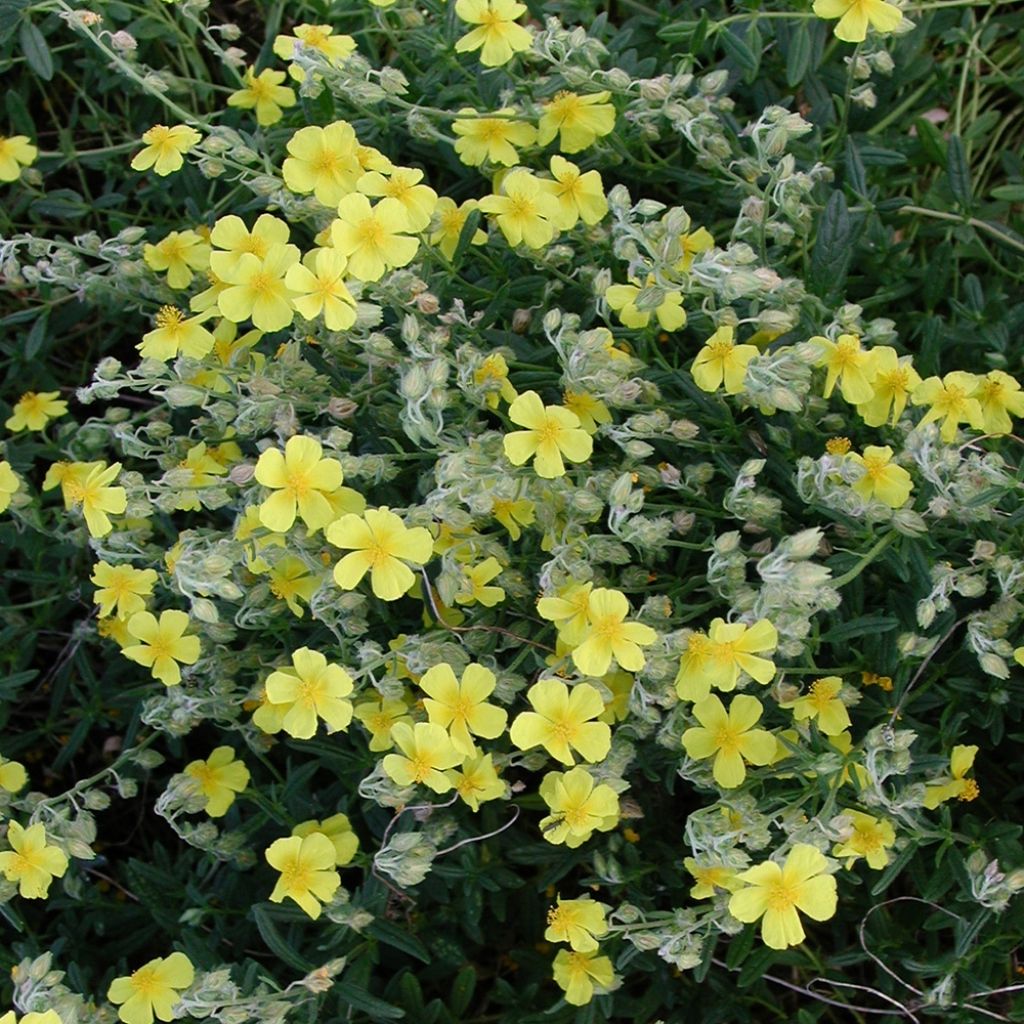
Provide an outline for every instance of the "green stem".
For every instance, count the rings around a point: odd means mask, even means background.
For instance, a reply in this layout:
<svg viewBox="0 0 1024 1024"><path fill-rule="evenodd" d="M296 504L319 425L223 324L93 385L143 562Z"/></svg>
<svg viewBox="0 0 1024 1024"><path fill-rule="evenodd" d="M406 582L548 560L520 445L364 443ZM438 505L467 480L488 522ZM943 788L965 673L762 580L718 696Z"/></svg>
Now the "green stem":
<svg viewBox="0 0 1024 1024"><path fill-rule="evenodd" d="M884 535L853 567L841 576L831 581L833 587L838 589L849 583L862 573L865 568L879 556L893 541L898 536L894 531Z"/></svg>

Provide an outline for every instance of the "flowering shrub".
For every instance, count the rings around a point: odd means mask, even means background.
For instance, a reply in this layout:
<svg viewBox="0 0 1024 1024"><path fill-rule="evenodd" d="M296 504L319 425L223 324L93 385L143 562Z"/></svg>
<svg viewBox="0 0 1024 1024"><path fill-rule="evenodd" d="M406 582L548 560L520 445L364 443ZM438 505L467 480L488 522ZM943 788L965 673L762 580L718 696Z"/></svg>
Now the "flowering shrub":
<svg viewBox="0 0 1024 1024"><path fill-rule="evenodd" d="M42 127L51 102L7 101L12 133L0 139L8 405L0 471L5 606L0 786L0 907L12 928L5 999L28 1022L215 1020L642 1021L702 1020L1021 1017L1016 981L1024 866L1020 819L1024 556L1020 527L1021 307L1009 295L1021 272L1019 131L1010 80L1020 56L1000 43L1021 17L970 1L817 0L812 4L527 4L496 0L221 6L198 0L79 7L11 4L18 27L0 38L26 79L76 81L74 135Z"/></svg>

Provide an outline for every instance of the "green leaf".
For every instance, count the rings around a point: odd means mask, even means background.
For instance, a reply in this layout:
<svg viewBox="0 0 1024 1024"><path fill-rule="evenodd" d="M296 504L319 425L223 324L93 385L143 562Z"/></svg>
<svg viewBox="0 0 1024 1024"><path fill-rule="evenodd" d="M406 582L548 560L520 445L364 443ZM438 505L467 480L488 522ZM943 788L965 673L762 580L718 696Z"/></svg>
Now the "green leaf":
<svg viewBox="0 0 1024 1024"><path fill-rule="evenodd" d="M26 18L21 24L19 32L19 40L20 48L29 66L37 76L49 82L53 78L54 70L53 59L48 45L44 37L37 27Z"/></svg>
<svg viewBox="0 0 1024 1024"><path fill-rule="evenodd" d="M402 951L426 964L431 963L431 957L427 947L415 937L391 922L384 919L377 918L365 929L365 933L375 938L380 942Z"/></svg>
<svg viewBox="0 0 1024 1024"><path fill-rule="evenodd" d="M268 906L256 904L252 908L253 919L265 944L280 960L304 974L314 969L315 965L305 959L295 950L288 943L281 934L273 920Z"/></svg>
<svg viewBox="0 0 1024 1024"><path fill-rule="evenodd" d="M786 56L786 82L792 88L800 84L808 71L811 53L811 44L810 31L806 21L802 21L792 34Z"/></svg>
<svg viewBox="0 0 1024 1024"><path fill-rule="evenodd" d="M990 193L993 198L1000 200L1014 202L1024 202L1024 183L1004 185L993 188Z"/></svg>
<svg viewBox="0 0 1024 1024"><path fill-rule="evenodd" d="M722 45L727 55L737 66L743 74L745 80L750 81L756 74L760 64L760 55L755 53L746 42L737 34L727 30L721 34Z"/></svg>
<svg viewBox="0 0 1024 1024"><path fill-rule="evenodd" d="M820 217L812 255L808 283L812 292L822 298L839 293L843 288L852 256L857 233L849 215L846 200L841 191L834 191Z"/></svg>
<svg viewBox="0 0 1024 1024"><path fill-rule="evenodd" d="M460 969L453 982L449 999L449 1007L454 1018L461 1018L466 1014L475 992L476 982L476 970L471 964Z"/></svg>
<svg viewBox="0 0 1024 1024"><path fill-rule="evenodd" d="M458 266L464 254L471 244L474 235L480 226L482 215L480 209L473 209L469 214L463 226L451 261L453 265Z"/></svg>
<svg viewBox="0 0 1024 1024"><path fill-rule="evenodd" d="M362 1011L375 1020L396 1020L405 1017L405 1011L372 995L366 991L346 982L336 982L332 988L332 992L336 993L344 1003L353 1009Z"/></svg>
<svg viewBox="0 0 1024 1024"><path fill-rule="evenodd" d="M885 616L873 616L869 615L843 622L824 633L820 638L821 642L834 643L853 637L878 634L888 632L900 626L899 620L893 617Z"/></svg>
<svg viewBox="0 0 1024 1024"><path fill-rule="evenodd" d="M946 170L951 192L959 204L966 210L971 209L973 198L970 170L963 145L959 135L950 135L947 147Z"/></svg>
<svg viewBox="0 0 1024 1024"><path fill-rule="evenodd" d="M914 123L917 138L920 142L925 154L932 163L942 166L946 164L946 144L937 127L930 121L924 118L917 118Z"/></svg>
<svg viewBox="0 0 1024 1024"><path fill-rule="evenodd" d="M46 338L49 314L47 309L37 318L27 336L25 342L24 355L26 360L32 360L38 353Z"/></svg>

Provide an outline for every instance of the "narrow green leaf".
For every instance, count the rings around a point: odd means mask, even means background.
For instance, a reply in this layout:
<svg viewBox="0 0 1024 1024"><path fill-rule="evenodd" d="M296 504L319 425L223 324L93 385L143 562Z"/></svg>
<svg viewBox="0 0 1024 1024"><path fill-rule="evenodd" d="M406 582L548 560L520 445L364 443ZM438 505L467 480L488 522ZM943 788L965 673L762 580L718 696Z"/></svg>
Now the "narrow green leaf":
<svg viewBox="0 0 1024 1024"><path fill-rule="evenodd" d="M991 190L991 196L996 199L1005 201L1016 202L1024 202L1024 183L1018 184L1002 185L996 187Z"/></svg>
<svg viewBox="0 0 1024 1024"><path fill-rule="evenodd" d="M35 321L26 338L24 353L26 359L31 360L36 357L46 339L49 315L49 310L45 310Z"/></svg>
<svg viewBox="0 0 1024 1024"><path fill-rule="evenodd" d="M414 936L385 919L377 918L365 929L365 933L375 938L380 942L402 951L426 964L431 963L431 957L427 947Z"/></svg>
<svg viewBox="0 0 1024 1024"><path fill-rule="evenodd" d="M479 209L473 209L469 214L460 234L452 259L453 265L458 266L464 254L471 244L473 236L480 227L482 215Z"/></svg>
<svg viewBox="0 0 1024 1024"><path fill-rule="evenodd" d="M26 18L22 21L19 33L19 42L21 50L29 66L33 72L45 81L49 81L53 78L54 68L52 56L48 45L44 37L37 27Z"/></svg>
<svg viewBox="0 0 1024 1024"><path fill-rule="evenodd" d="M348 982L336 982L331 991L339 996L341 1000L354 1010L362 1011L375 1020L395 1020L403 1018L405 1014L404 1010L378 998Z"/></svg>
<svg viewBox="0 0 1024 1024"><path fill-rule="evenodd" d="M786 82L792 88L800 84L808 71L811 53L811 40L809 27L806 21L801 21L796 30L792 33L786 57Z"/></svg>
<svg viewBox="0 0 1024 1024"><path fill-rule="evenodd" d="M935 125L925 118L917 118L914 123L916 135L920 142L925 154L932 163L943 167L946 162L946 144L941 134Z"/></svg>
<svg viewBox="0 0 1024 1024"><path fill-rule="evenodd" d="M963 145L959 135L950 135L947 147L946 170L950 188L954 197L963 209L967 210L971 208L973 198L970 171Z"/></svg>
<svg viewBox="0 0 1024 1024"><path fill-rule="evenodd" d="M843 288L852 257L856 231L849 215L846 199L841 191L834 191L820 217L812 255L808 283L813 293L821 297L839 293Z"/></svg>
<svg viewBox="0 0 1024 1024"><path fill-rule="evenodd" d="M305 959L295 950L288 943L281 934L270 915L268 908L264 905L253 905L252 910L253 918L261 937L269 950L285 963L304 974L312 970L316 966Z"/></svg>
<svg viewBox="0 0 1024 1024"><path fill-rule="evenodd" d="M727 55L737 66L746 80L757 74L760 62L760 56L752 51L746 42L739 35L727 30L721 34L722 45Z"/></svg>
<svg viewBox="0 0 1024 1024"><path fill-rule="evenodd" d="M458 1019L464 1016L469 1007L475 992L476 982L476 969L471 965L467 965L460 969L453 982L449 1002L449 1007L453 1016Z"/></svg>

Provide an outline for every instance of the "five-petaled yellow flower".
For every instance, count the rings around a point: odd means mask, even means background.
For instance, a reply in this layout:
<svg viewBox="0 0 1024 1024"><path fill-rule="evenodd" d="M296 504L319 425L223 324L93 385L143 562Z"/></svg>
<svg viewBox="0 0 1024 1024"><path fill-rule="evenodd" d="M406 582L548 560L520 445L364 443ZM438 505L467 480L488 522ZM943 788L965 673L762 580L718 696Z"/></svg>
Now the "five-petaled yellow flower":
<svg viewBox="0 0 1024 1024"><path fill-rule="evenodd" d="M367 196L360 193L353 193L344 197L338 204L338 219L334 221L331 231L331 243L348 261L348 272L360 281L371 282L379 280L387 270L405 266L414 258L420 242L408 233L411 229L405 208L396 198L385 197L372 207Z"/></svg>
<svg viewBox="0 0 1024 1024"><path fill-rule="evenodd" d="M568 91L561 91L545 104L539 121L537 141L542 145L547 145L559 134L559 148L563 153L572 154L579 152L593 145L597 138L609 135L615 128L615 108L607 102L611 94L606 91L584 95Z"/></svg>
<svg viewBox="0 0 1024 1024"><path fill-rule="evenodd" d="M17 432L27 429L33 431L41 430L53 419L59 418L67 413L67 402L58 398L59 391L39 393L30 391L23 393L14 406L12 415L5 421L5 428Z"/></svg>
<svg viewBox="0 0 1024 1024"><path fill-rule="evenodd" d="M19 762L7 759L0 755L0 788L9 793L17 793L27 784L28 776L25 767Z"/></svg>
<svg viewBox="0 0 1024 1024"><path fill-rule="evenodd" d="M943 780L926 784L923 806L929 809L934 809L948 800L956 799L966 802L972 801L978 797L980 790L977 781L966 777L967 773L972 767L979 748L975 745L957 745L952 748L950 760L950 770L948 776Z"/></svg>
<svg viewBox="0 0 1024 1024"><path fill-rule="evenodd" d="M478 753L465 759L459 769L448 770L446 774L461 799L474 811L478 811L481 803L500 798L505 795L506 785L500 779L490 754Z"/></svg>
<svg viewBox="0 0 1024 1024"><path fill-rule="evenodd" d="M543 937L550 942L564 942L569 944L572 950L585 953L595 952L598 948L598 939L608 933L606 914L608 907L587 897L583 898L566 900L556 897L556 905L549 909L547 916L547 927Z"/></svg>
<svg viewBox="0 0 1024 1024"><path fill-rule="evenodd" d="M556 983L563 989L566 1002L575 1006L585 1005L592 999L596 988L608 990L614 981L614 972L611 960L605 956L599 956L592 952L580 952L561 949L553 961L553 976Z"/></svg>
<svg viewBox="0 0 1024 1024"><path fill-rule="evenodd" d="M981 411L980 428L990 434L1010 434L1013 430L1012 416L1019 417L1024 416L1024 394L1019 383L1015 378L1000 370L993 370L980 379L973 396L978 402Z"/></svg>
<svg viewBox="0 0 1024 1024"><path fill-rule="evenodd" d="M571 690L563 681L549 678L538 681L528 690L527 697L533 710L519 713L510 729L510 739L522 751L541 745L555 759L569 766L576 764L573 749L589 762L600 762L609 752L611 741L611 730L607 724L597 720L605 709L604 702L596 688L587 683L577 683Z"/></svg>
<svg viewBox="0 0 1024 1024"><path fill-rule="evenodd" d="M352 327L356 320L356 303L345 282L347 261L338 251L330 248L323 248L307 254L303 262L294 264L288 270L285 279L286 287L293 292L292 302L301 315L310 321L322 316L327 330L340 331Z"/></svg>
<svg viewBox="0 0 1024 1024"><path fill-rule="evenodd" d="M395 744L402 753L387 754L383 760L383 768L388 777L401 786L422 784L439 794L450 791L453 784L446 771L462 763L463 757L456 748L445 729L432 722L420 722L413 725L400 722L392 727L391 733Z"/></svg>
<svg viewBox="0 0 1024 1024"><path fill-rule="evenodd" d="M184 155L197 145L201 139L200 133L188 125L181 124L173 126L155 125L142 135L142 142L147 145L131 160L132 170L143 171L152 168L158 176L166 176L181 169L184 163Z"/></svg>
<svg viewBox="0 0 1024 1024"><path fill-rule="evenodd" d="M21 486L21 480L6 460L0 460L0 513L5 512L10 505L11 499Z"/></svg>
<svg viewBox="0 0 1024 1024"><path fill-rule="evenodd" d="M528 31L514 21L527 11L526 6L513 0L457 0L455 12L462 21L478 26L461 37L456 43L455 50L461 53L481 49L480 61L487 67L501 66L511 60L515 53L528 50L533 39Z"/></svg>
<svg viewBox="0 0 1024 1024"><path fill-rule="evenodd" d="M281 873L269 899L278 904L287 897L293 900L314 920L320 916L323 904L332 899L341 884L340 876L336 869L336 849L330 838L317 830L303 836L294 835L276 840L266 851L265 855L269 864Z"/></svg>
<svg viewBox="0 0 1024 1024"><path fill-rule="evenodd" d="M353 692L353 681L344 668L329 662L322 653L303 647L292 653L292 668L282 668L272 673L266 680L265 691L269 703L286 709L280 726L293 737L307 740L315 735L320 718L326 722L332 732L346 730L353 716L353 708L347 697Z"/></svg>
<svg viewBox="0 0 1024 1024"><path fill-rule="evenodd" d="M143 249L143 258L149 268L158 272L166 272L167 285L173 289L184 289L191 284L195 271L203 271L210 265L211 246L195 231L187 229L182 231L172 231L155 244L147 243Z"/></svg>
<svg viewBox="0 0 1024 1024"><path fill-rule="evenodd" d="M168 686L179 684L181 680L179 664L193 665L199 658L202 643L197 635L185 633L190 623L188 613L174 609L161 611L159 621L152 613L145 611L134 614L128 621L128 631L139 643L123 648L122 654L137 663L150 668L153 676Z"/></svg>
<svg viewBox="0 0 1024 1024"><path fill-rule="evenodd" d="M38 154L38 148L30 142L28 137L23 135L7 136L0 135L0 182L12 182L17 180L20 176L22 168L31 165L35 161Z"/></svg>
<svg viewBox="0 0 1024 1024"><path fill-rule="evenodd" d="M294 306L291 292L286 283L287 271L300 260L300 250L292 244L276 244L270 246L262 258L252 253L240 254L214 252L211 257L211 268L226 285L217 300L221 315L236 324L250 318L255 327L263 331L272 332L288 326L294 320Z"/></svg>
<svg viewBox="0 0 1024 1024"><path fill-rule="evenodd" d="M314 438L295 434L286 442L284 452L275 448L266 449L258 459L255 470L256 481L275 492L260 505L259 520L266 528L282 534L291 529L298 514L310 532L315 532L334 520L334 510L325 495L337 490L343 482L342 466L337 460L323 457L322 445Z"/></svg>
<svg viewBox="0 0 1024 1024"><path fill-rule="evenodd" d="M708 634L694 633L689 637L675 682L679 698L695 701L703 700L713 687L723 691L733 691L743 672L762 684L770 683L776 672L774 662L760 655L773 652L778 642L778 632L768 619L761 619L749 626L742 623L727 623L720 617L712 620Z"/></svg>
<svg viewBox="0 0 1024 1024"><path fill-rule="evenodd" d="M761 935L766 945L774 949L782 949L801 943L805 936L798 911L817 921L829 920L835 913L837 904L837 889L835 879L827 874L828 862L824 855L814 847L807 844L795 844L782 866L772 861L759 864L740 873L737 877L745 886L733 893L729 901L729 912L741 922L750 923L762 918Z"/></svg>
<svg viewBox="0 0 1024 1024"><path fill-rule="evenodd" d="M537 132L531 124L515 119L515 108L502 108L489 115L478 115L474 108L461 108L457 113L462 116L452 122L452 130L457 137L454 148L461 161L468 166L480 166L485 160L499 166L510 167L519 162L518 148L529 146L536 142Z"/></svg>
<svg viewBox="0 0 1024 1024"><path fill-rule="evenodd" d="M870 352L873 368L872 384L873 396L866 402L858 405L857 409L867 425L875 427L882 426L888 419L894 427L903 413L910 395L922 380L913 367L911 357L900 357L894 348L887 346L876 346Z"/></svg>
<svg viewBox="0 0 1024 1024"><path fill-rule="evenodd" d="M869 402L874 396L873 382L876 366L870 351L862 349L859 337L852 334L841 334L835 342L822 336L812 337L809 342L820 350L818 365L826 367L826 378L823 396L829 398L838 382L844 400L852 404L863 404Z"/></svg>
<svg viewBox="0 0 1024 1024"><path fill-rule="evenodd" d="M545 775L538 790L551 813L539 822L544 839L555 844L563 843L570 848L577 848L589 839L594 831L610 831L619 821L620 811L618 796L610 786L604 783L596 783L592 775L581 765L566 772L552 772Z"/></svg>
<svg viewBox="0 0 1024 1024"><path fill-rule="evenodd" d="M608 205L599 171L593 170L583 173L578 166L556 154L550 161L551 180L542 179L542 183L559 202L559 214L555 224L561 230L571 230L581 219L588 227L602 221L608 210Z"/></svg>
<svg viewBox="0 0 1024 1024"><path fill-rule="evenodd" d="M154 1017L166 1022L175 1019L174 1008L179 1001L182 992L192 985L195 971L192 963L184 953L174 952L170 956L151 960L128 976L116 978L109 987L106 997L113 1003L118 1004L118 1018L126 1024L152 1024Z"/></svg>
<svg viewBox="0 0 1024 1024"><path fill-rule="evenodd" d="M243 792L248 784L250 776L249 770L242 761L235 759L233 748L225 745L215 748L208 758L191 761L184 769L184 773L195 780L202 795L206 798L205 811L211 817L222 817L234 801L237 794Z"/></svg>
<svg viewBox="0 0 1024 1024"><path fill-rule="evenodd" d="M560 203L541 179L524 169L516 169L501 181L500 192L485 196L478 203L482 211L494 215L496 223L510 246L524 244L531 249L542 249L555 237L558 222L562 217Z"/></svg>
<svg viewBox="0 0 1024 1024"><path fill-rule="evenodd" d="M302 194L313 193L318 201L329 207L336 207L342 198L355 190L356 183L363 172L357 156L358 141L351 124L343 120L334 122L322 127L314 125L304 127L295 132L287 144L288 155L282 166L282 174L286 185L291 191Z"/></svg>
<svg viewBox="0 0 1024 1024"><path fill-rule="evenodd" d="M606 588L596 588L589 594L587 614L588 624L572 654L572 660L580 671L588 675L598 677L608 672L614 659L622 669L635 673L644 667L646 660L641 648L657 641L657 632L643 623L625 621L630 612L629 600L619 591Z"/></svg>
<svg viewBox="0 0 1024 1024"><path fill-rule="evenodd" d="M847 458L864 468L864 475L852 485L853 491L865 499L875 498L891 508L898 509L905 505L910 495L913 485L910 473L902 467L892 463L893 451L890 446L866 446L863 455L852 453Z"/></svg>
<svg viewBox="0 0 1024 1024"><path fill-rule="evenodd" d="M807 694L788 702L783 702L779 705L784 708L792 708L795 721L815 721L820 731L827 736L837 736L852 725L846 705L840 698L842 687L842 679L835 676L819 678L813 682Z"/></svg>
<svg viewBox="0 0 1024 1024"><path fill-rule="evenodd" d="M960 423L966 423L976 430L984 430L984 420L977 396L980 379L974 374L963 371L952 371L941 378L934 376L923 380L911 393L911 402L916 406L926 405L930 407L920 422L921 427L930 422L941 420L940 436L945 443L953 442Z"/></svg>
<svg viewBox="0 0 1024 1024"><path fill-rule="evenodd" d="M293 60L297 44L303 48L320 53L334 66L340 66L356 49L356 42L351 36L344 34L334 35L333 27L324 25L299 24L293 28L294 36L280 34L275 37L273 44L273 53L284 60ZM297 63L291 63L288 69L289 74L295 81L302 82L305 78L305 72Z"/></svg>
<svg viewBox="0 0 1024 1024"><path fill-rule="evenodd" d="M643 328L648 326L652 311L650 307L642 309L637 305L637 301L644 289L637 280L627 284L613 284L605 291L604 298L610 308L615 311L623 325L630 328ZM662 290L659 305L653 308L653 312L662 330L669 332L676 331L685 326L687 320L686 311L682 308L683 296L679 290ZM655 283L653 277L648 277L645 287L652 287Z"/></svg>
<svg viewBox="0 0 1024 1024"><path fill-rule="evenodd" d="M593 439L581 427L577 416L564 407L556 405L546 406L532 389L520 395L510 404L508 414L513 423L526 429L506 434L503 444L506 456L512 464L518 466L533 458L533 466L538 476L547 479L563 476L565 472L563 457L571 462L580 463L590 458L593 450Z"/></svg>
<svg viewBox="0 0 1024 1024"><path fill-rule="evenodd" d="M763 709L762 703L752 696L741 694L733 698L728 711L716 695L710 695L693 706L693 715L701 725L687 729L682 736L682 744L690 758L701 760L714 756L713 777L719 786L728 789L739 787L746 777L746 763L760 766L769 764L776 753L776 740L770 732L754 727L760 719Z"/></svg>
<svg viewBox="0 0 1024 1024"><path fill-rule="evenodd" d="M81 507L90 535L95 538L106 536L113 528L108 514L119 514L125 512L127 505L127 494L124 488L111 485L121 472L121 463L115 463L108 467L103 462L91 464L87 473L69 477L63 484L65 498L70 507Z"/></svg>
<svg viewBox="0 0 1024 1024"><path fill-rule="evenodd" d="M880 34L891 34L902 21L902 14L898 8L884 0L814 0L813 12L822 19L839 19L835 29L835 36L842 41L856 43L863 42L866 38L869 25Z"/></svg>
<svg viewBox="0 0 1024 1024"><path fill-rule="evenodd" d="M849 869L859 857L864 857L871 868L877 870L885 868L889 862L888 851L895 841L895 831L892 822L885 818L876 818L861 811L847 811L843 814L850 819L850 824L844 831L844 839L833 847L832 856L846 858L845 868Z"/></svg>
<svg viewBox="0 0 1024 1024"><path fill-rule="evenodd" d="M435 206L432 229L428 237L429 244L437 247L448 260L453 259L465 225L470 215L479 205L476 200L466 200L459 206L449 197L440 197ZM477 227L470 240L470 244L478 246L487 243L487 233Z"/></svg>
<svg viewBox="0 0 1024 1024"><path fill-rule="evenodd" d="M351 862L358 848L358 837L352 829L349 819L344 813L338 813L322 821L310 820L296 825L292 830L292 835L302 838L314 833L318 833L326 837L332 843L335 853L335 866L343 866Z"/></svg>
<svg viewBox="0 0 1024 1024"><path fill-rule="evenodd" d="M295 92L289 87L281 84L285 79L285 72L269 69L265 69L257 75L251 65L246 70L243 77L243 87L230 95L227 100L229 106L245 109L255 109L257 124L261 126L269 126L280 120L283 115L283 108L293 106L297 102Z"/></svg>
<svg viewBox="0 0 1024 1024"><path fill-rule="evenodd" d="M154 329L146 333L137 347L141 357L156 359L166 362L181 355L194 359L200 359L211 352L215 345L214 335L202 325L207 316L206 312L189 318L176 306L167 305L160 308L154 319Z"/></svg>
<svg viewBox="0 0 1024 1024"><path fill-rule="evenodd" d="M12 850L0 852L0 869L8 881L18 883L20 896L30 899L46 898L53 879L63 877L68 865L68 858L61 848L48 845L44 825L38 822L25 828L13 819L8 822L7 841Z"/></svg>
<svg viewBox="0 0 1024 1024"><path fill-rule="evenodd" d="M496 687L496 678L493 672L481 665L471 664L464 669L460 682L449 664L443 663L431 667L420 679L418 685L429 696L423 701L430 722L448 730L453 746L465 758L477 753L473 735L493 740L503 733L507 720L507 711L486 701Z"/></svg>
<svg viewBox="0 0 1024 1024"><path fill-rule="evenodd" d="M748 364L759 353L756 346L748 344L734 344L735 330L732 326L725 325L718 328L698 353L691 368L691 373L697 386L706 392L713 393L724 384L726 394L734 395L742 393Z"/></svg>
<svg viewBox="0 0 1024 1024"><path fill-rule="evenodd" d="M361 515L350 513L330 524L325 532L328 541L336 547L350 550L334 568L334 581L344 590L353 590L369 571L371 578L371 588L375 596L386 601L398 600L412 587L416 579L409 565L422 566L428 562L433 552L433 537L425 527L408 528L399 516L386 507L376 509L368 509Z"/></svg>
<svg viewBox="0 0 1024 1024"><path fill-rule="evenodd" d="M120 618L125 618L146 608L146 597L150 596L158 576L154 569L137 569L128 564L112 565L102 560L95 564L90 580L97 588L93 600L99 607L100 618L116 614Z"/></svg>

